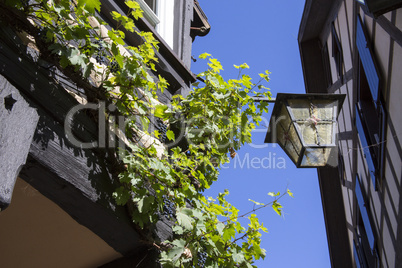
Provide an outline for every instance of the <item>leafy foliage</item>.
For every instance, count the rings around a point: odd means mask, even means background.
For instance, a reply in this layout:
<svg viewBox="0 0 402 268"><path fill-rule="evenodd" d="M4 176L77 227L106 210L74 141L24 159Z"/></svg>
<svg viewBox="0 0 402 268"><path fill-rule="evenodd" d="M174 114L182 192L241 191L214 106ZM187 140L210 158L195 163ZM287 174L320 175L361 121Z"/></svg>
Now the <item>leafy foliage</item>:
<svg viewBox="0 0 402 268"><path fill-rule="evenodd" d="M161 249L160 262L166 267L253 267L254 261L265 257L265 250L261 248L261 232L267 231L255 214L256 210L270 206L281 216L282 207L277 200L283 196L279 193L269 193L275 200L267 204L252 201L256 207L248 213L239 215L239 210L226 200L227 190L215 199L205 197L202 192L218 179L219 170L242 145L251 142L251 132L260 121L262 113L267 111L267 103L255 104L250 94L258 96L270 96L268 89L261 84L269 81L269 72L260 74L260 81L253 83L251 77L243 72L250 67L245 63L234 67L239 70L238 78L225 81L220 74L223 68L220 62L207 53L199 57L208 61L209 69L197 76L200 81L193 85L193 91L185 98L177 94L169 106L154 101L158 90L163 91L169 86L164 78L150 75L155 68L157 43L151 33L137 31L134 21L143 15L137 1L125 1L130 11L126 14L111 12L117 26L111 30L96 12L101 8L100 0L32 0L26 5L19 1L7 0L6 10L13 13L8 22L5 15L3 19L18 30L22 30L33 37L43 60L49 61L85 91L89 101L107 101L114 104L127 119L128 150L120 151L125 168L119 175L121 186L114 193L117 204L133 203L132 216L134 223L144 230L164 217L174 222L172 239L168 241L155 241L148 237L152 245ZM139 46L128 46L125 41L125 32L134 32L145 41ZM165 142L164 146L156 139L146 147L137 142L140 135L149 135ZM152 117L157 117L161 125L160 129L150 133L148 126ZM249 221L248 227L242 226L238 220L247 217ZM14 15L18 18L16 23L10 23Z"/></svg>

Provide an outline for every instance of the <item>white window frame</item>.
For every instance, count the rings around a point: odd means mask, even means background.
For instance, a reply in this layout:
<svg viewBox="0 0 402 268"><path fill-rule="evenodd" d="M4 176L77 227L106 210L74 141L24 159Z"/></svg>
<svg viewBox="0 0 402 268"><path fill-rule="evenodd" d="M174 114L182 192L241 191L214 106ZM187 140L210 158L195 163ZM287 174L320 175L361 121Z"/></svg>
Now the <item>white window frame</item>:
<svg viewBox="0 0 402 268"><path fill-rule="evenodd" d="M152 10L144 0L136 0L139 4L141 8L143 11L144 16L153 27L157 27L157 26L160 22L160 21L154 10ZM160 1L157 0L156 3L156 12L158 9L158 5Z"/></svg>
<svg viewBox="0 0 402 268"><path fill-rule="evenodd" d="M173 49L174 39L174 6L175 0L155 0L155 10L152 10L144 0L136 0L140 5L140 6L144 12L144 16L151 24L168 45Z"/></svg>

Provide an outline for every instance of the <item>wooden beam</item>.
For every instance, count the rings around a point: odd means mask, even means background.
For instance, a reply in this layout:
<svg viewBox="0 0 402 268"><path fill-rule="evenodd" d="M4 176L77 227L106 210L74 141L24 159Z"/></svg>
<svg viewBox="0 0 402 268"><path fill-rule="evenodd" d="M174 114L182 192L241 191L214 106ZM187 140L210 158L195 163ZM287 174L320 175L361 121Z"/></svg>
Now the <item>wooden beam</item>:
<svg viewBox="0 0 402 268"><path fill-rule="evenodd" d="M18 175L30 184L45 196L57 204L78 222L88 228L100 237L117 251L127 256L150 247L149 243L142 241L152 233L154 239L163 241L171 236L171 229L168 221L160 221L153 226L149 226L149 231L138 230L132 223L132 219L126 207L116 205L112 194L119 185L114 168L115 162L109 154L114 151L107 148L82 148L73 144L70 137L66 134L65 119L69 113L78 103L60 84L55 81L49 69L42 67L30 57L26 47L18 42L18 38L11 32L1 28L0 43L0 72L16 89L37 114L36 120L29 121L32 125L31 140L27 139L25 156L29 153L27 162ZM91 113L83 112L77 112L72 123L72 133L76 139L83 142L100 141L99 130L103 125L96 122ZM12 118L12 124L15 124L17 129L25 132L26 125L17 125ZM20 114L17 119L22 121L30 118ZM7 117L0 115L1 120ZM4 122L0 121L2 127Z"/></svg>
<svg viewBox="0 0 402 268"><path fill-rule="evenodd" d="M23 55L19 55L3 42L0 52L0 61L3 65L1 72L11 80L25 96L30 105L35 107L40 119L33 129L35 134L27 146L28 161L21 171L19 175L44 195L57 204L68 213L78 222L94 232L120 253L125 254L130 254L143 245L139 244L140 236L136 231L125 207L117 206L114 201L112 195L118 184L112 176L112 164L106 160L108 151L101 148L94 148L82 149L73 145L65 134L64 121L70 109L79 103L59 85L53 82L46 70ZM77 140L88 142L98 140L98 125L85 113L77 113L73 123L74 134ZM18 126L22 131L26 126Z"/></svg>
<svg viewBox="0 0 402 268"><path fill-rule="evenodd" d="M308 93L327 93L327 84L328 86L327 76L325 72L326 69L323 63L321 48L319 37L305 42L299 43L303 72L306 91Z"/></svg>
<svg viewBox="0 0 402 268"><path fill-rule="evenodd" d="M341 186L341 182L338 171L338 167L323 167L317 169L322 203L325 223L329 250L330 254L331 264L332 267L353 268L353 260L351 254L350 243L348 233L348 228L346 218Z"/></svg>
<svg viewBox="0 0 402 268"><path fill-rule="evenodd" d="M89 149L82 149L72 146L65 136L63 127L52 119L51 115L45 113L42 109L38 108L40 119L30 150L27 163L22 169L19 176L30 184L40 192L58 205L79 223L85 226L100 237L117 251L128 256L144 245L140 243L141 237L132 224L130 217L125 207L116 205L112 196L113 191L117 188L118 182L113 179L108 162L100 152Z"/></svg>
<svg viewBox="0 0 402 268"><path fill-rule="evenodd" d="M318 38L322 32L328 25L328 18L332 20L335 13L340 5L344 1L340 0L329 1L325 0L306 0L301 22L298 35L298 39L299 43L305 42L312 39Z"/></svg>
<svg viewBox="0 0 402 268"><path fill-rule="evenodd" d="M0 211L5 209L11 203L12 194L17 177L21 168L25 163L33 136L39 117L34 108L29 105L14 86L9 83L5 77L0 75L0 162Z"/></svg>
<svg viewBox="0 0 402 268"><path fill-rule="evenodd" d="M402 46L402 31L385 17L386 16L381 16L377 18L377 22L390 36L399 46Z"/></svg>

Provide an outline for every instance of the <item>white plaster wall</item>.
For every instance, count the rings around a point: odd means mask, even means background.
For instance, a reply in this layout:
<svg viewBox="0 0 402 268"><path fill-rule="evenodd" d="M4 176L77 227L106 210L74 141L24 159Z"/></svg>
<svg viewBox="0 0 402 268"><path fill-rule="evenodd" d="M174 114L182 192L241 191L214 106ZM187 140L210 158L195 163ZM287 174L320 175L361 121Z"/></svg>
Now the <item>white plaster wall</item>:
<svg viewBox="0 0 402 268"><path fill-rule="evenodd" d="M396 267L395 264L395 251L393 245L394 245L390 235L390 232L389 227L386 221L384 221L383 228L383 234L382 232L383 240L383 245L384 251L382 257L381 255L382 259L384 266L385 267Z"/></svg>
<svg viewBox="0 0 402 268"><path fill-rule="evenodd" d="M396 141L401 141L402 130L402 126L400 117L402 113L402 107L401 103L402 99L402 93L401 89L402 85L402 75L400 75L400 68L402 60L402 48L395 42L394 49L394 53L392 73L390 84L389 101L387 108L389 112L389 122L395 130L395 132L391 132L391 127L389 124L387 131L387 146L386 151L389 156L386 160L385 165L385 178L389 191L389 205L394 207L397 212L399 211L399 204L400 194L398 190L401 185L401 180L402 168L400 156L397 147L401 145L396 143ZM393 222L393 229L396 229L396 219Z"/></svg>
<svg viewBox="0 0 402 268"><path fill-rule="evenodd" d="M387 87L386 82L388 75L389 58L390 54L389 55L390 49L390 37L382 27L378 24L376 26L375 35L373 40L374 44L374 56L379 66L381 75L384 79L382 80L385 81L384 85L384 89L388 88Z"/></svg>
<svg viewBox="0 0 402 268"><path fill-rule="evenodd" d="M396 12L396 21L395 25L400 29L402 29L402 9L398 9Z"/></svg>
<svg viewBox="0 0 402 268"><path fill-rule="evenodd" d="M338 15L338 24L336 25L338 36L339 37L343 52L344 66L344 71L345 73L352 68L351 44L351 43L349 39L348 28L348 26L346 14L346 7L344 3L340 7Z"/></svg>
<svg viewBox="0 0 402 268"><path fill-rule="evenodd" d="M327 41L329 57L330 66L331 72L332 82L334 83L338 80L338 76L337 74L335 61L333 57L332 56L332 32L328 37Z"/></svg>
<svg viewBox="0 0 402 268"><path fill-rule="evenodd" d="M389 20L390 21L391 21L392 15L392 11L385 13L382 15Z"/></svg>
<svg viewBox="0 0 402 268"><path fill-rule="evenodd" d="M387 208L387 214L389 218L390 222L390 224L389 229L395 239L397 236L397 217L395 209L394 211L395 205L394 207L395 202L394 203L393 197L392 188L390 187L386 187L383 192L384 200L385 207ZM387 183L388 185L389 186L388 182L393 181L388 179ZM395 201L400 202L399 201L399 199Z"/></svg>
<svg viewBox="0 0 402 268"><path fill-rule="evenodd" d="M387 149L390 155L390 159L399 159L400 161L399 155L396 149L395 139L398 138L399 142L401 141L402 131L401 117L402 113L402 77L401 73L402 53L402 49L396 42L394 46L394 51L393 66L391 80L388 109L390 115L389 117L395 129L395 134L399 137L393 137L390 129L388 129L387 134ZM393 164L395 172L398 176L402 173L401 162L397 162ZM401 185L401 179L400 176L398 180L398 184ZM392 174L386 174L386 176Z"/></svg>
<svg viewBox="0 0 402 268"><path fill-rule="evenodd" d="M351 43L351 48L353 53L353 31L352 31L354 23L354 16L353 9L354 1L346 0L346 13L348 22L349 32L349 39Z"/></svg>
<svg viewBox="0 0 402 268"><path fill-rule="evenodd" d="M381 221L382 223L381 214L381 202L371 202L370 207L373 217L375 228L376 226L377 230L381 230Z"/></svg>
<svg viewBox="0 0 402 268"><path fill-rule="evenodd" d="M370 17L366 15L365 15L363 11L361 11L360 15L363 21L368 34L368 38L371 40L372 40L373 32L373 19Z"/></svg>

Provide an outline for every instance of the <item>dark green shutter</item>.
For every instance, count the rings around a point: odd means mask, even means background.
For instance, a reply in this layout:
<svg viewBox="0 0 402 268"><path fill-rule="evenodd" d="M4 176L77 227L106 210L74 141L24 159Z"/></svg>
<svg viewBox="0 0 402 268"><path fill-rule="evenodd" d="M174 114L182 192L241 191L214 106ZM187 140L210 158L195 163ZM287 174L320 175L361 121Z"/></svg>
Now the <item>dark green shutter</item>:
<svg viewBox="0 0 402 268"><path fill-rule="evenodd" d="M357 103L356 105L356 125L362 148L369 172L374 186L376 186L376 176L375 163L373 160L370 149L369 145L370 145L366 137L366 134L365 129L363 125L364 120L363 119L359 108Z"/></svg>
<svg viewBox="0 0 402 268"><path fill-rule="evenodd" d="M373 56L368 44L366 35L363 28L361 19L359 16L357 19L356 39L356 43L359 53L360 59L362 63L363 67L370 89L374 101L376 104L378 100L379 82L379 77L377 69L373 59Z"/></svg>

